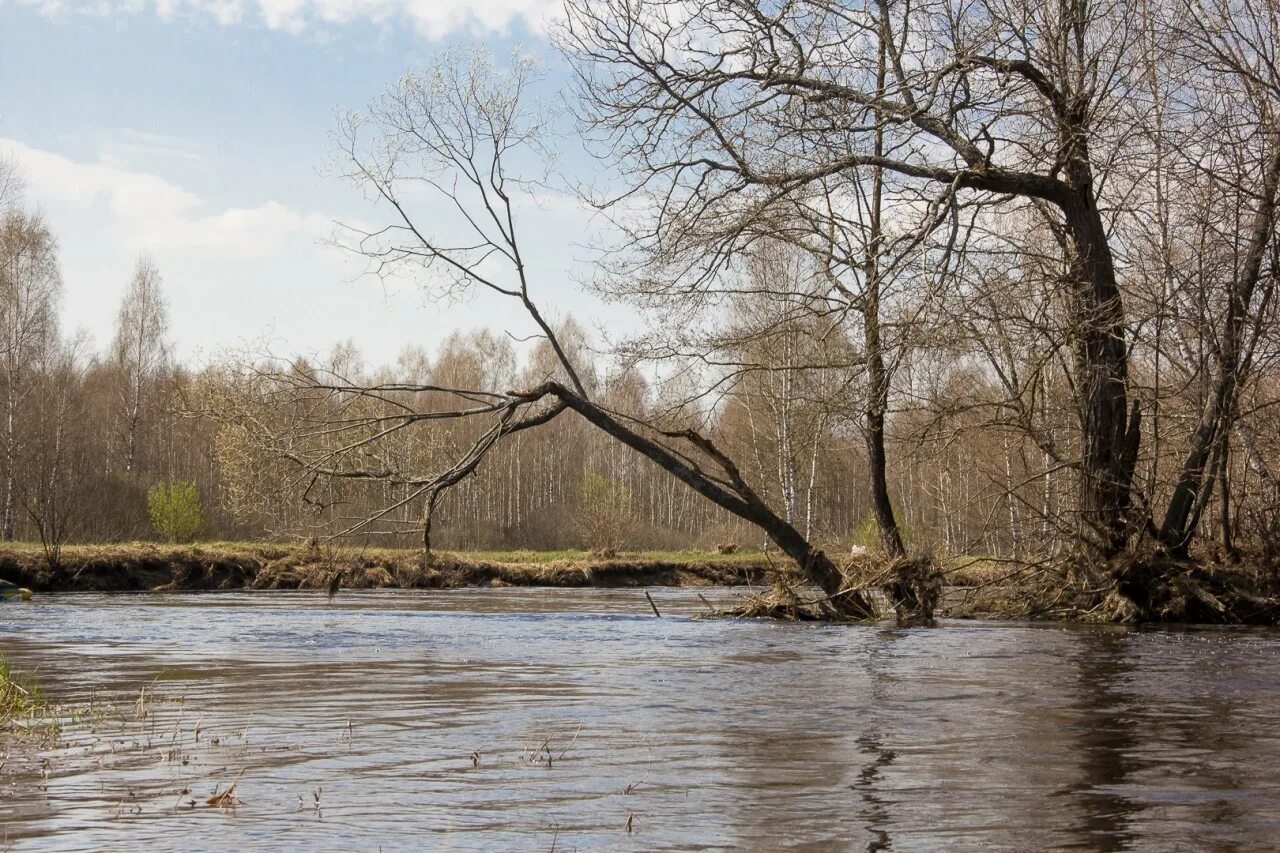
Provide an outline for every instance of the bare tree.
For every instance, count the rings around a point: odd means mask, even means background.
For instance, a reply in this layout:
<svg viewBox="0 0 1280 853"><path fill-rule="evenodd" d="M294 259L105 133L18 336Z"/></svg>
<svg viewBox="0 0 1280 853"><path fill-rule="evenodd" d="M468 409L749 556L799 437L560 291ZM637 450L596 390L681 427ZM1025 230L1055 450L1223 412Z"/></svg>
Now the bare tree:
<svg viewBox="0 0 1280 853"><path fill-rule="evenodd" d="M17 205L23 193L24 186L21 173L14 159L6 153L0 153L0 215L7 213Z"/></svg>
<svg viewBox="0 0 1280 853"><path fill-rule="evenodd" d="M1239 398L1252 373L1260 336L1271 314L1277 274L1275 241L1280 191L1280 62L1276 41L1280 31L1280 5L1271 0L1247 4L1212 0L1183 7L1170 30L1180 35L1181 53L1198 73L1180 95L1187 100L1185 128L1178 128L1177 151L1188 160L1184 185L1193 192L1183 209L1197 212L1182 238L1195 238L1197 253L1217 263L1195 265L1174 274L1181 277L1198 270L1192 291L1198 293L1194 329L1204 355L1187 366L1208 379L1202 386L1201 409L1158 531L1161 541L1174 552L1184 555L1216 485L1225 495L1230 437L1239 417ZM1224 544L1230 545L1230 521L1223 517Z"/></svg>
<svg viewBox="0 0 1280 853"><path fill-rule="evenodd" d="M1072 264L1061 284L1070 306L1081 404L1080 507L1094 546L1105 555L1123 547L1131 530L1130 487L1139 434L1139 409L1129 407L1126 323L1095 167L1123 147L1129 101L1128 20L1120 4L977 2L959 11L946 2L905 3L888 0L853 6L828 0L569 0L569 18L561 40L577 64L591 122L628 166L632 181L625 198L647 204L644 232L658 254L679 252L683 233L705 232L710 219L727 232L826 180L873 167L942 205L961 192L987 202L1037 206L1057 227Z"/></svg>
<svg viewBox="0 0 1280 853"><path fill-rule="evenodd" d="M161 275L153 262L144 254L138 259L133 276L120 305L113 349L115 362L120 374L121 429L124 454L124 471L133 472L136 462L139 426L148 388L163 371L167 358L166 336L168 329L167 307L163 293Z"/></svg>
<svg viewBox="0 0 1280 853"><path fill-rule="evenodd" d="M4 410L3 437L4 482L3 513L0 523L0 539L8 541L14 538L18 468L21 452L18 417L33 384L28 381L33 367L57 337L57 302L61 289L56 240L40 216L12 211L0 221L0 379Z"/></svg>
<svg viewBox="0 0 1280 853"><path fill-rule="evenodd" d="M78 336L68 341L54 341L42 352L36 380L41 384L32 410L42 428L34 430L21 501L50 566L58 567L63 546L74 530L74 514L86 498L84 484L93 467L91 446L76 439L85 432L87 412L83 360L85 340Z"/></svg>
<svg viewBox="0 0 1280 853"><path fill-rule="evenodd" d="M519 231L522 211L540 186L516 170L540 159L549 117L530 102L528 90L538 74L530 61L521 57L499 72L483 54L455 51L446 54L428 71L407 74L365 113L345 116L338 136L348 178L367 190L391 215L390 223L376 230L347 229L346 244L369 258L376 273L413 272L435 276L434 283L452 294L479 288L519 305L554 358L554 365L537 385L518 389L413 385L356 386L333 376L275 375L269 380L304 413L291 429L265 437L274 450L314 478L382 481L398 488L396 501L350 526L345 533L365 529L407 504L421 504L424 547L430 548L432 515L443 494L475 473L499 442L573 411L591 425L652 462L708 500L763 530L827 594L823 604L832 612L853 616L870 616L876 609L863 593L849 585L839 567L756 494L735 463L714 442L693 429L665 429L610 410L597 402L576 360L534 300ZM411 427L425 428L449 421L483 422L478 439L435 472L406 469L398 459L379 458L373 447ZM425 192L455 210L454 233L435 236L413 212ZM446 410L418 411L408 401L427 391L451 396L457 404ZM396 411L371 417L356 417L348 408L355 399L372 399ZM349 414L335 420L329 417L335 406Z"/></svg>

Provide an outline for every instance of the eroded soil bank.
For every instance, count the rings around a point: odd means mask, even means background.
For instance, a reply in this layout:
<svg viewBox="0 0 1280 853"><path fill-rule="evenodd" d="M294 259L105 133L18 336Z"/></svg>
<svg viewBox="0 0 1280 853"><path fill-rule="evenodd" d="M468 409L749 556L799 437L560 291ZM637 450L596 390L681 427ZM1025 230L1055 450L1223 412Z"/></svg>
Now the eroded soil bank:
<svg viewBox="0 0 1280 853"><path fill-rule="evenodd" d="M421 552L390 549L330 549L299 545L169 546L127 544L65 548L57 564L52 566L40 549L20 548L0 551L0 578L39 592L103 592L326 589L337 574L342 588L366 589L375 588L435 589L487 586L618 587L657 586L726 586L771 584L775 575L793 573L787 562L756 555L693 554L556 557L536 559L537 554L509 560L437 552L426 558Z"/></svg>

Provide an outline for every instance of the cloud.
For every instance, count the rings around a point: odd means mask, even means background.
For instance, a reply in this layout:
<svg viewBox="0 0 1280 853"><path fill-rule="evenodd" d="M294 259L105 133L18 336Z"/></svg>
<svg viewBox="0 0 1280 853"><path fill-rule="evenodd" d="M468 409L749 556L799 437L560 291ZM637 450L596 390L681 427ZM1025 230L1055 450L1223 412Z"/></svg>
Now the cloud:
<svg viewBox="0 0 1280 853"><path fill-rule="evenodd" d="M226 26L253 22L271 29L292 33L354 23L390 24L405 20L429 38L441 38L460 30L505 31L518 21L536 32L542 30L558 5L557 0L17 0L50 16L79 13L101 16L152 13L166 19L184 15L200 16Z"/></svg>
<svg viewBox="0 0 1280 853"><path fill-rule="evenodd" d="M203 162L207 158L198 150L200 146L194 142L176 137L124 128L108 128L104 129L94 129L92 133L101 150L101 162L106 165L115 166L126 169L137 163L154 163L158 160L186 164ZM65 134L69 138L80 134Z"/></svg>
<svg viewBox="0 0 1280 853"><path fill-rule="evenodd" d="M253 207L232 208L216 212L207 210L208 204L195 193L154 174L133 170L109 163L83 163L12 140L0 139L0 150L12 156L26 182L29 197L46 204L62 205L79 210L104 205L109 216L109 228L123 240L152 251L217 249L220 254L247 258L258 257L278 251L282 246L302 241L312 244L328 235L331 228L330 218L314 213L300 213L272 199Z"/></svg>

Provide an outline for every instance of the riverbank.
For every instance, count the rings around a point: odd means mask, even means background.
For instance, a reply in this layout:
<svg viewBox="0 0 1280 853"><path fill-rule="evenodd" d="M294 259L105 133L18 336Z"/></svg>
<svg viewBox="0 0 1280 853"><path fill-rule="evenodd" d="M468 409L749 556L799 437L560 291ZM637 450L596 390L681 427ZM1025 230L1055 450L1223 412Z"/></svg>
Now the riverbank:
<svg viewBox="0 0 1280 853"><path fill-rule="evenodd" d="M65 546L56 565L51 565L39 546L16 544L0 549L0 577L38 592L104 592L327 589L336 575L341 588L445 589L486 586L621 587L660 586L730 586L771 584L777 575L794 576L790 562L756 552L728 554L690 551L625 553L606 555L575 551L538 552L524 551L455 553L434 551L429 558L416 549L346 548L269 543L218 543L178 546L147 543Z"/></svg>
<svg viewBox="0 0 1280 853"><path fill-rule="evenodd" d="M781 618L813 618L821 594L809 588L791 560L753 550L728 554L705 551L636 552L613 554L578 551L433 552L428 559L420 550L271 543L224 542L176 546L147 543L66 546L54 566L36 544L12 543L0 549L0 578L38 592L176 592L274 590L328 590L333 583L345 589L455 589L473 587L758 587L760 593L736 615L769 615ZM930 615L937 618L1280 625L1280 564L1273 560L1131 562L1123 566L1091 567L1087 570L1064 558L1031 563L958 556L941 563L921 559L891 563L865 556L849 558L844 568L851 585L930 602ZM886 615L894 609L887 597L881 595Z"/></svg>

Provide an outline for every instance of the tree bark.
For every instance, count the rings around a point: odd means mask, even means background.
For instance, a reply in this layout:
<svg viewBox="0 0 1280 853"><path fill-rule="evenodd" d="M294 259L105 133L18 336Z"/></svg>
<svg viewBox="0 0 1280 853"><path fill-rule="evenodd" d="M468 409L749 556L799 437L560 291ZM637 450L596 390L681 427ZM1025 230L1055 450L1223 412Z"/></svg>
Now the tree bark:
<svg viewBox="0 0 1280 853"><path fill-rule="evenodd" d="M866 427L865 441L869 472L870 499L884 553L891 559L903 557L905 550L888 491L885 443L885 422L888 405L889 376L885 366L880 325L880 257L883 237L882 228L883 172L879 166L872 168L871 204L868 248L864 274L866 292L863 307L867 378ZM882 30L880 37L877 76L878 91L883 91L885 80L885 34ZM884 139L883 123L877 115L874 145L877 158L883 155Z"/></svg>
<svg viewBox="0 0 1280 853"><path fill-rule="evenodd" d="M878 324L869 311L867 315L868 338L876 337L876 346L868 345L868 401L865 442L868 462L871 503L885 554L891 558L901 557L906 553L894 512L888 489L885 443L885 419L887 404L888 380L878 342Z"/></svg>
<svg viewBox="0 0 1280 853"><path fill-rule="evenodd" d="M1124 549L1130 530L1129 514L1133 471L1140 437L1140 409L1127 403L1128 361L1124 308L1104 223L1096 204L1091 171L1085 151L1072 158L1067 177L1069 188L1058 202L1074 254L1075 271L1071 303L1071 318L1075 333L1075 357L1081 390L1082 464L1080 511L1087 541L1105 558Z"/></svg>
<svg viewBox="0 0 1280 853"><path fill-rule="evenodd" d="M15 528L16 481L17 445L15 414L16 403L14 396L13 379L11 374L6 402L5 451L6 470L5 481L5 492L2 523L0 521L0 540L8 542L14 540Z"/></svg>

